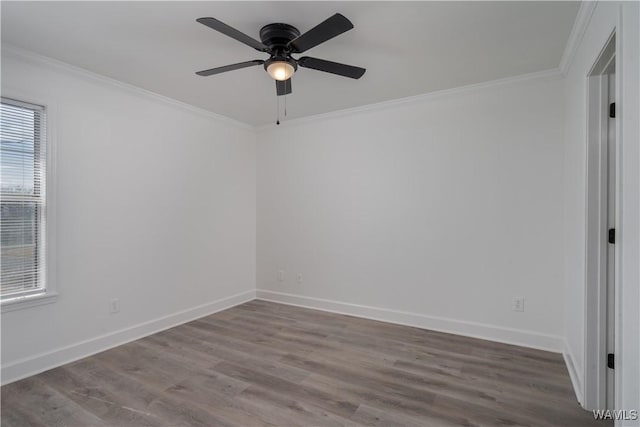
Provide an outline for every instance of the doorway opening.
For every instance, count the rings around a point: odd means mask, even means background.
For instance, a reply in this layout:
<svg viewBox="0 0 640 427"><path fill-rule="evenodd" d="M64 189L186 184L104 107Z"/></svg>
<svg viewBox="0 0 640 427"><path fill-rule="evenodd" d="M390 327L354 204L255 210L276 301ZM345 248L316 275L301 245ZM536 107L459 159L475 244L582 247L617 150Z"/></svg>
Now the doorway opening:
<svg viewBox="0 0 640 427"><path fill-rule="evenodd" d="M616 262L616 227L617 165L618 153L617 144L618 126L616 120L616 38L614 32L607 42L588 75L587 160L586 276L585 313L585 377L583 406L587 409L615 409L615 364Z"/></svg>

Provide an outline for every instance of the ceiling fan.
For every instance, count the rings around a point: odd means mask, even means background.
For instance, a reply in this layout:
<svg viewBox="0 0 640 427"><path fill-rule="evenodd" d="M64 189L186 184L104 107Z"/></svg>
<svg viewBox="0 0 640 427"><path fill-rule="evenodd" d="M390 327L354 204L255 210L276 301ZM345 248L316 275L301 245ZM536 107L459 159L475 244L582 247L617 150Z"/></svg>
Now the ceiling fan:
<svg viewBox="0 0 640 427"><path fill-rule="evenodd" d="M282 23L274 23L264 26L260 31L261 42L212 17L205 17L197 19L196 21L249 46L261 52L269 53L270 57L266 60L258 59L214 68L197 72L198 76L207 76L258 65L263 65L268 74L276 81L276 92L278 96L292 93L291 78L299 66L355 79L362 77L366 70L362 68L306 56L295 59L291 55L302 53L343 33L353 28L353 24L343 15L337 13L315 27L301 35L298 29L288 24Z"/></svg>

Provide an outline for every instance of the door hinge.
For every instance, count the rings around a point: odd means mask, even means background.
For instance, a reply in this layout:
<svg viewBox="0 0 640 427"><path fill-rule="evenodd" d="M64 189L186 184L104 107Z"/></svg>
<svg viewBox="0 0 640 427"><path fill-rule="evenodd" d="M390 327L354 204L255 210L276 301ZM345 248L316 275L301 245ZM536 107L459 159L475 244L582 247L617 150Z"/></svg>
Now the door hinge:
<svg viewBox="0 0 640 427"><path fill-rule="evenodd" d="M613 244L615 244L615 229L613 228L608 230L608 243Z"/></svg>
<svg viewBox="0 0 640 427"><path fill-rule="evenodd" d="M615 103L611 103L609 107L609 117L611 118L615 118L616 116L616 103L614 102Z"/></svg>
<svg viewBox="0 0 640 427"><path fill-rule="evenodd" d="M607 367L611 369L614 369L614 355L613 353L609 353L607 356Z"/></svg>

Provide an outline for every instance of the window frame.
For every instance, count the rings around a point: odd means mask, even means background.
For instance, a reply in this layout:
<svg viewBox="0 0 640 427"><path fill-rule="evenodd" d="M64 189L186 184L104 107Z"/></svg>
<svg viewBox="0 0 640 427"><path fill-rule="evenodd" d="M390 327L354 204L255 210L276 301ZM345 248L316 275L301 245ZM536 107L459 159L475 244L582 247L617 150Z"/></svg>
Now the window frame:
<svg viewBox="0 0 640 427"><path fill-rule="evenodd" d="M2 314L13 311L55 302L59 296L57 283L56 234L57 223L56 214L56 195L57 191L56 170L56 135L55 131L56 117L56 103L50 99L46 99L7 88L3 88L2 97L15 102L42 107L46 116L45 125L45 137L40 144L46 144L46 188L44 205L41 214L45 216L46 226L44 231L45 257L44 261L45 265L44 289L34 293L29 293L9 298L0 298L0 309Z"/></svg>

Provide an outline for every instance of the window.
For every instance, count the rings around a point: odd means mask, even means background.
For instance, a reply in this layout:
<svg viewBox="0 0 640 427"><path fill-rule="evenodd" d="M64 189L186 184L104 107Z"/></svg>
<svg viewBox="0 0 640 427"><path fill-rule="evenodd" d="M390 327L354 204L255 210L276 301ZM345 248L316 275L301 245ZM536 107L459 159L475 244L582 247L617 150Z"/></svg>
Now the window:
<svg viewBox="0 0 640 427"><path fill-rule="evenodd" d="M46 116L44 107L4 98L0 102L0 227L1 253L0 267L1 273L0 296L3 303L14 302L40 295L44 295L47 289L46 272L46 190L47 164L45 126Z"/></svg>

